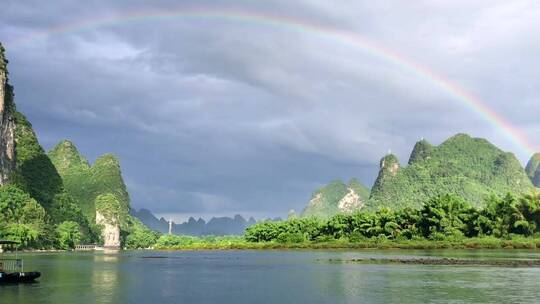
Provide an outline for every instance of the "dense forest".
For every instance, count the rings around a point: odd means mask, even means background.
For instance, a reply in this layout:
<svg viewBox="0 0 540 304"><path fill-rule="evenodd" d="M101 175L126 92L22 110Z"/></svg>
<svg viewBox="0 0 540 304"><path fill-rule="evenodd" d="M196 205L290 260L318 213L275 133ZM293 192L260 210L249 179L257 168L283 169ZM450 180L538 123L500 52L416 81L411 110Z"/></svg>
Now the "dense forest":
<svg viewBox="0 0 540 304"><path fill-rule="evenodd" d="M376 211L359 212L352 214L338 214L326 220L315 218L298 218L280 222L262 222L248 228L245 235L246 241L259 242L275 241L282 242L296 242L330 240L345 238L352 241L373 238L404 240L418 239L441 240L449 238L469 238L490 236L500 238L507 238L517 235L529 237L540 231L540 194L525 195L518 197L508 194L502 197L494 196L488 199L484 208L477 208L459 197L452 195L443 195L430 199L419 209L407 208L399 209L381 208Z"/></svg>

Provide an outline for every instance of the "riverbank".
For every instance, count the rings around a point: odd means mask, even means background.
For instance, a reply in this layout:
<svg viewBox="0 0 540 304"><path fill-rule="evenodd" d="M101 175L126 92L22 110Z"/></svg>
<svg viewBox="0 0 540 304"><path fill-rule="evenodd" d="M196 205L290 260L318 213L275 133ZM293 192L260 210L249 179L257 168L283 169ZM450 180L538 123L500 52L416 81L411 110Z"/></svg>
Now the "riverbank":
<svg viewBox="0 0 540 304"><path fill-rule="evenodd" d="M415 250L460 249L540 249L540 238L533 238L517 237L510 239L501 239L490 237L471 238L436 240L420 239L408 240L393 240L374 238L354 242L347 239L341 239L322 242L309 242L309 241L293 243L267 242L248 242L241 236L228 236L216 237L212 236L202 237L171 235L173 236L164 236L153 246L146 249L153 250L177 250L181 251L198 250L268 250L309 249L314 250L337 249L348 249L352 250L359 249L375 249L388 250L392 249ZM43 253L66 252L85 252L83 251L54 249L20 249L19 253L26 252Z"/></svg>
<svg viewBox="0 0 540 304"><path fill-rule="evenodd" d="M173 236L166 241L158 243L152 248L158 250L253 250L278 249L422 249L426 250L435 249L540 249L540 238L529 238L519 237L511 239L501 239L489 237L475 238L452 239L436 241L424 239L406 240L367 239L355 242L344 239L322 242L278 243L280 242L247 242L243 237L212 237L202 238Z"/></svg>

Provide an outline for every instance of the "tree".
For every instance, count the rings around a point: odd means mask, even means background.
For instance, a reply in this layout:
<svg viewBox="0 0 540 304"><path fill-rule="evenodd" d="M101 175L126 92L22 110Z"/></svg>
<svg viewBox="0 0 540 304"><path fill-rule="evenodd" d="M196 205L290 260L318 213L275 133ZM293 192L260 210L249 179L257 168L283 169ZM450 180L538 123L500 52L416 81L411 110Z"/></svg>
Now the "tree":
<svg viewBox="0 0 540 304"><path fill-rule="evenodd" d="M528 194L521 197L518 201L517 209L521 217L514 223L513 228L513 232L523 234L528 236L532 234L537 231L540 226L540 192L535 194Z"/></svg>
<svg viewBox="0 0 540 304"><path fill-rule="evenodd" d="M14 186L5 186L0 188L0 224L0 237L20 242L22 247L35 246L44 246L48 238L45 234L47 225L45 209L38 204L36 200L22 190Z"/></svg>
<svg viewBox="0 0 540 304"><path fill-rule="evenodd" d="M74 249L76 245L80 243L81 237L80 227L78 223L71 221L64 221L55 229L58 235L58 239L60 248L65 249Z"/></svg>
<svg viewBox="0 0 540 304"><path fill-rule="evenodd" d="M421 216L418 225L424 237L428 238L441 235L446 236L457 236L466 234L468 232L466 223L474 212L474 209L467 203L459 197L451 195L441 195L427 201L420 211Z"/></svg>
<svg viewBox="0 0 540 304"><path fill-rule="evenodd" d="M30 225L26 224L13 223L9 223L3 227L2 232L2 238L18 242L20 244L19 247L26 248L39 246L38 240L40 236L40 232L36 229Z"/></svg>
<svg viewBox="0 0 540 304"><path fill-rule="evenodd" d="M515 196L508 194L504 198L491 197L488 201L487 206L480 212L480 216L476 224L478 230L483 234L492 235L496 237L508 237L512 234L517 234L529 236L536 232L540 226L540 194L536 193L521 196L518 200Z"/></svg>
<svg viewBox="0 0 540 304"><path fill-rule="evenodd" d="M149 248L155 245L157 241L160 236L160 233L149 229L141 222L137 219L130 216L129 219L129 226L130 228L124 242L125 247L129 249L144 249Z"/></svg>
<svg viewBox="0 0 540 304"><path fill-rule="evenodd" d="M45 216L45 210L28 194L22 190L14 186L5 186L0 188L0 220L4 222L13 222L22 223L39 221L43 221Z"/></svg>

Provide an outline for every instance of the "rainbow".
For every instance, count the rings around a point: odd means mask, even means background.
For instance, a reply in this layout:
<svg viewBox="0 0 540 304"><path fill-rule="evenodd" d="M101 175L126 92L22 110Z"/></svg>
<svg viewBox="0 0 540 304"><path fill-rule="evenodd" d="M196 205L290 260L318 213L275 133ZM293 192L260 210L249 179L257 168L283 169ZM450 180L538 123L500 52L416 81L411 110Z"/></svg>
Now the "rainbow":
<svg viewBox="0 0 540 304"><path fill-rule="evenodd" d="M539 150L521 130L491 108L488 104L450 80L439 74L395 51L373 42L354 32L334 28L308 20L244 9L200 6L194 7L183 7L170 10L154 10L136 11L118 15L105 16L57 26L10 41L6 45L11 49L51 35L64 34L87 30L107 26L143 21L189 19L214 19L220 21L225 21L247 23L279 28L327 39L335 40L349 47L353 47L374 57L394 65L426 81L435 87L445 92L450 96L487 121L527 156Z"/></svg>

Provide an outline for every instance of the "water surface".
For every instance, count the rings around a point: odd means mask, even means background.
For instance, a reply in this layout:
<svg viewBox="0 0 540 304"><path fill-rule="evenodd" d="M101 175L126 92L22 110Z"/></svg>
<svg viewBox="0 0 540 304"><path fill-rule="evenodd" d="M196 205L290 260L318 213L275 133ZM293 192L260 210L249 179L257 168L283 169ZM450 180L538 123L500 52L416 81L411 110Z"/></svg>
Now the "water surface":
<svg viewBox="0 0 540 304"><path fill-rule="evenodd" d="M27 271L38 270L44 275L36 284L0 286L0 303L222 303L538 303L540 296L540 268L513 268L491 267L365 264L344 263L329 263L327 259L351 259L365 257L402 257L429 256L499 258L540 258L540 251L374 251L277 251L206 251L184 252L128 251L113 253L35 253L23 255Z"/></svg>

